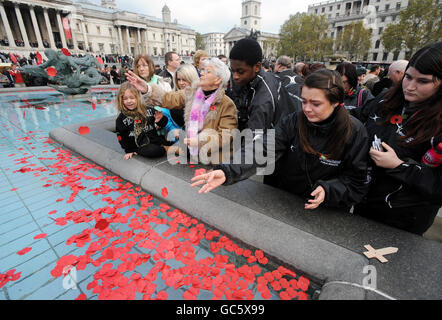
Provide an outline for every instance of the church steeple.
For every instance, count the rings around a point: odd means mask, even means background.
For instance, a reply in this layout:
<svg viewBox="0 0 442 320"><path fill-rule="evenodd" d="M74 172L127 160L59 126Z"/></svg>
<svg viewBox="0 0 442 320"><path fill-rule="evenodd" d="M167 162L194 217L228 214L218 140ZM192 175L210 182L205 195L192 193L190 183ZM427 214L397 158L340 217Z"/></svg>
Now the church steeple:
<svg viewBox="0 0 442 320"><path fill-rule="evenodd" d="M116 7L116 0L102 0L101 2L103 7L111 9L116 9L117 5Z"/></svg>
<svg viewBox="0 0 442 320"><path fill-rule="evenodd" d="M242 4L242 8L241 27L249 30L253 29L255 31L261 31L261 0L243 0Z"/></svg>
<svg viewBox="0 0 442 320"><path fill-rule="evenodd" d="M168 6L166 5L165 4L162 10L163 22L170 23L171 23L171 12Z"/></svg>

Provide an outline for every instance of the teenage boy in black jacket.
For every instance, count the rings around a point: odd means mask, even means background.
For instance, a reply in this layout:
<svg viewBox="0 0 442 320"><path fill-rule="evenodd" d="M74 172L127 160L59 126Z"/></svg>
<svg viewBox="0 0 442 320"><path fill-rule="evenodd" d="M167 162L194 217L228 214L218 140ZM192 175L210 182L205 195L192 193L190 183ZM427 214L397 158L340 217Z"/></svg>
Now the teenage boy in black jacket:
<svg viewBox="0 0 442 320"><path fill-rule="evenodd" d="M288 93L279 80L274 74L266 72L261 69L263 56L261 47L258 42L252 39L246 38L237 42L231 51L229 56L232 75L231 81L226 93L234 102L238 110L238 129L241 131L246 129L267 131L265 130L274 128L281 117L301 109L301 104L293 100Z"/></svg>

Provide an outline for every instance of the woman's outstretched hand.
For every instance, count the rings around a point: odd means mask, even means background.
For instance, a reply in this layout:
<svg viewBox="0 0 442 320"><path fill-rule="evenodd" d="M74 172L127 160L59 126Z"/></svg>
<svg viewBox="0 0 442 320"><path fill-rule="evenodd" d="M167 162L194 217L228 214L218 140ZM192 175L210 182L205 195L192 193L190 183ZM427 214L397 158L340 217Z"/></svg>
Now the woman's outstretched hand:
<svg viewBox="0 0 442 320"><path fill-rule="evenodd" d="M145 93L148 91L148 86L144 80L131 71L129 70L126 74L127 79L132 86L139 91L144 94Z"/></svg>
<svg viewBox="0 0 442 320"><path fill-rule="evenodd" d="M200 175L195 177L191 180L193 182L190 187L194 187L198 186L203 185L199 191L198 193L200 194L204 193L206 194L211 191L215 189L221 185L226 181L225 173L221 170L214 170L216 171L211 171L205 174Z"/></svg>

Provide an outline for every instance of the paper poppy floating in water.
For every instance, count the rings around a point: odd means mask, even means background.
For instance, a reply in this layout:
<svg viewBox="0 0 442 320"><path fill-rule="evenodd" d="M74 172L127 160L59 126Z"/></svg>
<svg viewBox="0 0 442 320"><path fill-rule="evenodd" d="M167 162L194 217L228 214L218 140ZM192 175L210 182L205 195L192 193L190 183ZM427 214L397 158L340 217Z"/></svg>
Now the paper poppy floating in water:
<svg viewBox="0 0 442 320"><path fill-rule="evenodd" d="M18 255L23 255L27 253L33 249L31 247L27 247L17 252Z"/></svg>
<svg viewBox="0 0 442 320"><path fill-rule="evenodd" d="M107 221L108 220L102 219L98 221L95 226L96 229L102 230L106 229L109 225L109 222Z"/></svg>

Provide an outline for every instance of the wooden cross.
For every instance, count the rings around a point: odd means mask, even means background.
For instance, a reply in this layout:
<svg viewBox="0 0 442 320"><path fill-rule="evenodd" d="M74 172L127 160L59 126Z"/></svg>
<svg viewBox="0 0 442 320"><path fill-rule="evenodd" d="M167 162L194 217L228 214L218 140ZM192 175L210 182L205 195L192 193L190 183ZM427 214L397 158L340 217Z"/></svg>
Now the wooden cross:
<svg viewBox="0 0 442 320"><path fill-rule="evenodd" d="M397 253L398 249L398 248L391 247L375 250L372 246L368 245L363 246L369 251L365 252L364 253L365 256L370 259L375 258L379 260L380 262L385 263L389 261L383 256L390 254Z"/></svg>

